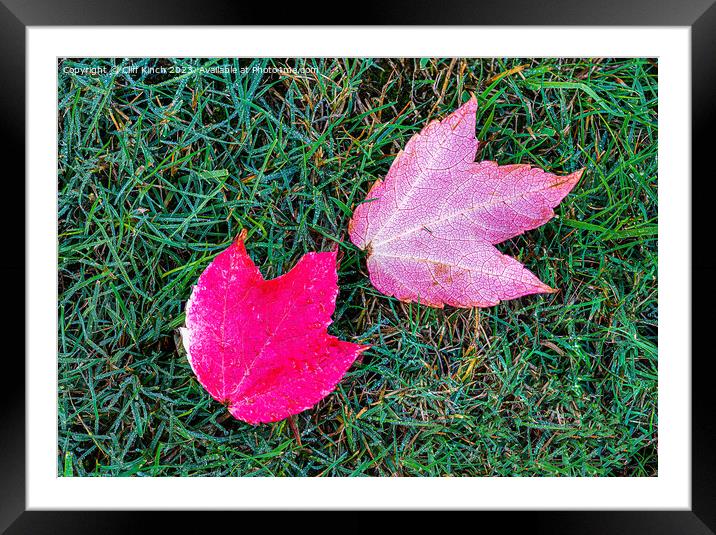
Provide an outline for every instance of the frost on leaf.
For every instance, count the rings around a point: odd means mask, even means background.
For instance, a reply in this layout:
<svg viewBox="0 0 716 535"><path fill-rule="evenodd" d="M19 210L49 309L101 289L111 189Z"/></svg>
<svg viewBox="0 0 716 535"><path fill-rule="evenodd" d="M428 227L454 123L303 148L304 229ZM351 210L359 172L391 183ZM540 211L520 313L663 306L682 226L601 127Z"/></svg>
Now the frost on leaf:
<svg viewBox="0 0 716 535"><path fill-rule="evenodd" d="M309 253L303 256L292 270L276 279L265 280L247 253L241 236L227 249L217 256L200 276L186 307L186 325L181 331L184 346L191 366L199 381L214 399L227 405L229 412L236 418L253 424L280 420L311 407L331 392L365 347L340 340L327 333L338 292L335 252Z"/></svg>
<svg viewBox="0 0 716 535"><path fill-rule="evenodd" d="M432 306L485 307L529 294L555 292L515 259L499 252L494 245L542 225L554 216L553 210L578 182L584 170L565 176L557 176L527 165L500 166L492 161L474 162L478 146L475 134L477 101L474 97L441 121L433 121L411 139L395 159L383 181L378 180L369 191L366 200L355 209L349 228L351 242L368 253L367 263L372 284L380 291L404 301L417 301Z"/></svg>

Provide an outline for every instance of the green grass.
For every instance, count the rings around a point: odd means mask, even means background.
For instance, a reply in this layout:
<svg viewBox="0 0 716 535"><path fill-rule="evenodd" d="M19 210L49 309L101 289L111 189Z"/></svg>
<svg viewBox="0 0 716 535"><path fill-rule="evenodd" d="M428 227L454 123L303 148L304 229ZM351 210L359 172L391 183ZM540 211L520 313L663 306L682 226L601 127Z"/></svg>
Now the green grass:
<svg viewBox="0 0 716 535"><path fill-rule="evenodd" d="M290 64L316 69L314 73L286 75L254 72L253 66L285 66L286 60L134 60L139 66L176 66L187 72L82 75L64 72L62 67L112 67L122 60L63 60L59 75L59 276L58 475L367 476L516 475L535 476L652 476L657 474L657 67L652 59L403 59L289 60ZM478 157L504 163L531 163L561 174L587 167L583 180L556 210L558 218L501 246L560 292L554 295L530 296L481 310L433 309L403 303L378 293L368 282L364 256L347 239L347 221L375 179L383 177L396 153L428 120L448 114L474 92L478 98L477 135L483 143ZM266 278L286 273L303 253L340 247L339 296L331 332L345 340L372 345L330 396L296 417L300 446L287 422L253 426L235 420L197 384L180 345L177 330L184 322L184 304L201 271L244 228L248 230L248 250ZM245 73L197 72L196 67L250 67Z"/></svg>

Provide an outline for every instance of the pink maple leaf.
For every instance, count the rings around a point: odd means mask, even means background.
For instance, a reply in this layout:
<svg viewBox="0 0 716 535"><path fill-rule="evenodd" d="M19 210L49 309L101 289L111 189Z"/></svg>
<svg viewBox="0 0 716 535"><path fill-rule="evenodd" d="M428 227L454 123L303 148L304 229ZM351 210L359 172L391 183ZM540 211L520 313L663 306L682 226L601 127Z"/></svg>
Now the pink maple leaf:
<svg viewBox="0 0 716 535"><path fill-rule="evenodd" d="M557 176L527 165L500 166L492 161L474 162L478 146L475 134L477 102L475 96L442 121L433 121L411 138L392 164L384 180L377 180L367 195L367 201L356 208L349 225L350 238L354 244L368 253L367 263L371 282L380 291L404 301L417 301L430 306L485 307L530 294L555 292L515 259L499 252L494 245L542 225L555 215L553 210L580 180L583 169L566 176Z"/></svg>
<svg viewBox="0 0 716 535"><path fill-rule="evenodd" d="M313 406L332 391L358 356L367 347L343 341L327 333L338 292L335 252L309 253L303 256L291 271L275 279L265 280L246 252L243 233L231 246L217 256L200 276L186 307L186 325L181 332L188 359L199 381L213 398L227 405L229 412L236 418L253 424L280 420Z"/></svg>

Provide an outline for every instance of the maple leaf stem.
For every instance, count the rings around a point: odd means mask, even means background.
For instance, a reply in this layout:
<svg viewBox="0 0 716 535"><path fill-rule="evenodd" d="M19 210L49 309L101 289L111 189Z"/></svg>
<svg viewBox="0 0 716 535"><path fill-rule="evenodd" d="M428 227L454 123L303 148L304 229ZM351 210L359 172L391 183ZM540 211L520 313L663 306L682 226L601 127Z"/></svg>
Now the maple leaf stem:
<svg viewBox="0 0 716 535"><path fill-rule="evenodd" d="M248 234L248 232L246 228L242 228L238 235L236 237L234 241L237 242L245 242Z"/></svg>
<svg viewBox="0 0 716 535"><path fill-rule="evenodd" d="M296 440L299 447L302 447L302 444L299 431L295 421L295 417L293 416L289 416L288 419L289 424Z"/></svg>

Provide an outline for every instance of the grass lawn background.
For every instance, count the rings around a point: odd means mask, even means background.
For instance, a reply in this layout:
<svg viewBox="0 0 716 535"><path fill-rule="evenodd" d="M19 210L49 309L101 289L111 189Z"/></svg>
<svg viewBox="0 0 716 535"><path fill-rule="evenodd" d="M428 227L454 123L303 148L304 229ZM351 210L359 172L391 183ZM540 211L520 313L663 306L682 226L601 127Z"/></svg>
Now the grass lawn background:
<svg viewBox="0 0 716 535"><path fill-rule="evenodd" d="M94 58L59 62L58 263L59 406L58 475L168 476L388 476L395 475L654 476L657 470L657 64L648 59L354 59L264 60L235 59L107 60ZM504 164L529 163L562 175L586 166L584 177L546 225L498 246L560 292L554 295L524 297L486 309L433 309L401 302L378 293L368 281L364 254L349 242L346 222L373 182L384 176L396 154L430 119L442 118L473 94L478 96L477 135L482 144L477 156ZM326 251L340 244L339 295L331 333L343 339L372 346L327 399L295 418L302 442L298 443L287 421L254 426L235 420L195 381L176 331L184 323L184 304L201 271L244 228L248 230L247 249L266 279L285 273L307 251ZM288 66L310 68L305 74L262 72L255 68ZM63 67L96 67L110 72L84 75ZM117 65L137 65L137 72L108 71ZM140 68L166 66L165 74ZM246 72L220 72L231 65Z"/></svg>

